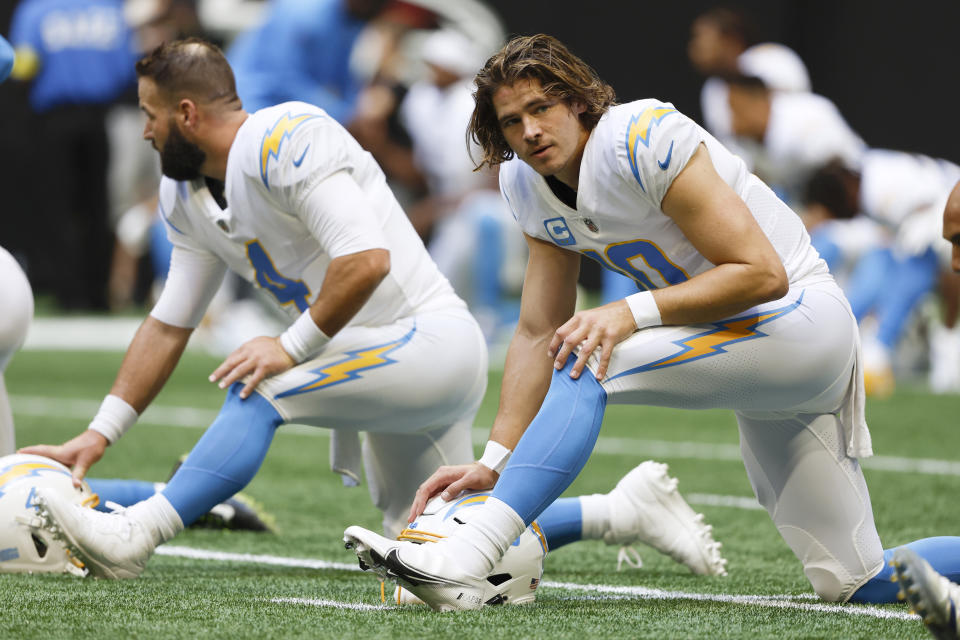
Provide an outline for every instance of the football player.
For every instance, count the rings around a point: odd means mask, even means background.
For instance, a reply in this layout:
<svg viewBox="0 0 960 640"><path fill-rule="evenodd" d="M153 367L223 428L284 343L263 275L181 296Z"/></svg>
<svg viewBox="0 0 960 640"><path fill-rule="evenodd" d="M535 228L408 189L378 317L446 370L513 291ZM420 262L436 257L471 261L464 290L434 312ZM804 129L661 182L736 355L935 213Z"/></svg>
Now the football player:
<svg viewBox="0 0 960 640"><path fill-rule="evenodd" d="M293 322L279 337L258 337L237 348L208 378L229 393L220 414L161 492L114 515L80 508L41 490L37 495L45 518L97 577L124 578L139 576L155 548L249 482L259 468L279 424L290 422L334 428L341 468L355 475L360 455L356 432L367 431L362 453L369 488L389 536L399 533L419 484L439 465L472 461L470 426L487 384L487 354L480 328L430 259L371 156L324 111L306 103L288 102L249 114L242 109L230 67L217 47L195 39L164 44L137 63L140 105L147 118L143 136L159 151L164 175L158 202L174 248L165 289L130 345L111 392L86 431L61 446L31 446L22 451L49 456L71 466L77 481L136 420L166 381L227 268L268 291ZM554 528L558 541L599 536L611 543L647 541L699 573L724 574L723 563L709 529L681 498L663 466L650 463L634 470L609 494L560 505ZM484 463L497 470L503 461L495 452Z"/></svg>
<svg viewBox="0 0 960 640"><path fill-rule="evenodd" d="M900 588L899 597L908 602L913 610L920 615L931 634L940 640L960 638L960 586L955 575L952 581L941 575L925 560L909 548L899 548L893 554L894 566ZM949 196L944 210L942 232L943 236L952 246L951 266L953 271L960 275L960 182L957 182Z"/></svg>
<svg viewBox="0 0 960 640"><path fill-rule="evenodd" d="M357 526L347 528L343 538L365 564L394 577L434 608L480 608L490 590L482 577L530 522L560 495L580 472L596 442L607 403L654 405L689 409L728 408L736 412L744 464L757 497L802 565L816 593L827 602L895 602L896 590L875 525L859 459L873 454L865 417L857 325L841 291L812 247L799 217L714 138L669 104L652 99L616 104L613 90L558 40L543 34L513 39L479 71L471 133L484 149L484 163L500 164L501 189L525 235L530 249L519 324L510 347L490 447L510 459L499 476L482 463L440 468L419 490L411 517L436 493L446 498L465 489L493 489L492 496L451 536L429 546L391 540ZM582 255L632 276L643 290L611 304L575 313L575 284ZM909 545L945 574L960 576L960 537L926 539Z"/></svg>
<svg viewBox="0 0 960 640"><path fill-rule="evenodd" d="M870 312L877 315L877 335L864 340L864 371L868 393L889 394L894 388L892 357L912 310L935 287L942 272L949 270L949 251L940 236L948 194L960 178L960 167L945 160L890 150L872 149L863 154L858 172L850 169L842 163L830 163L815 173L807 188L807 211L821 211L818 216L840 221L851 220L859 212L885 228L893 240L889 246L881 245L864 254L852 272L846 290L854 314L860 322ZM940 392L960 389L960 332L938 326L931 336L931 387Z"/></svg>
<svg viewBox="0 0 960 640"><path fill-rule="evenodd" d="M701 89L700 102L704 127L725 145L736 145L732 128L729 92L726 78L739 74L762 78L768 87L779 92L810 92L810 78L804 63L794 51L782 44L769 42L757 43L756 28L743 12L729 7L716 7L701 14L692 23L687 49L689 59L694 68L707 79Z"/></svg>

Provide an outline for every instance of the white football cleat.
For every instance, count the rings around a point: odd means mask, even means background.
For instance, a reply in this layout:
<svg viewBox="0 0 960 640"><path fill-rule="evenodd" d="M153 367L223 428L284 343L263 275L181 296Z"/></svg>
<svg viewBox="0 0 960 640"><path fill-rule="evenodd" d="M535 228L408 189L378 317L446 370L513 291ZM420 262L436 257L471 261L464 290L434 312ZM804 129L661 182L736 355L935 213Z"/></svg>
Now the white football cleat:
<svg viewBox="0 0 960 640"><path fill-rule="evenodd" d="M137 578L143 571L156 546L153 538L143 525L120 511L105 513L88 508L81 507L63 498L56 492L41 488L36 491L36 503L44 522L44 528L66 544L74 555L83 561L93 576L112 579Z"/></svg>
<svg viewBox="0 0 960 640"><path fill-rule="evenodd" d="M394 580L435 610L444 611L478 609L486 605L503 604L503 599L497 587L485 579L470 575L459 568L455 559L449 557L443 552L441 544L417 544L407 541L392 540L358 526L351 526L345 530L343 538L347 549L355 550L362 570L374 570L384 580Z"/></svg>
<svg viewBox="0 0 960 640"><path fill-rule="evenodd" d="M721 544L714 540L711 526L704 523L704 515L694 512L677 490L678 481L667 474L667 464L647 460L631 470L608 495L610 499L610 529L602 537L606 543L626 546L638 541L651 546L686 566L695 574L725 576L727 561L720 554Z"/></svg>
<svg viewBox="0 0 960 640"><path fill-rule="evenodd" d="M938 573L920 556L909 548L901 547L894 551L892 564L900 587L897 597L908 602L912 610L918 614L933 636L940 640L960 638L960 625L958 625L958 609L960 609L960 585L952 582Z"/></svg>

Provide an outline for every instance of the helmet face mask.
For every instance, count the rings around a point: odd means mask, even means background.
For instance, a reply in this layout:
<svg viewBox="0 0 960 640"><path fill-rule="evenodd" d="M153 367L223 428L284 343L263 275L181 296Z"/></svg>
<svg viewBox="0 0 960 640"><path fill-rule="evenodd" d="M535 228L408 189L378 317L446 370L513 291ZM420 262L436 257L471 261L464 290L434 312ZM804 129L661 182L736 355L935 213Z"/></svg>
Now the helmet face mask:
<svg viewBox="0 0 960 640"><path fill-rule="evenodd" d="M499 602L492 602L488 604L528 604L534 601L543 571L543 561L548 549L546 540L538 524L535 520L513 543L494 567L487 580L499 588ZM451 535L471 517L470 508L483 504L489 496L490 492L473 492L463 494L452 501L445 502L437 496L428 503L422 515L401 532L398 539L420 544L434 542Z"/></svg>
<svg viewBox="0 0 960 640"><path fill-rule="evenodd" d="M42 528L42 522L33 503L36 489L41 487L52 488L82 506L96 506L98 499L84 482L80 489L73 487L71 473L66 467L51 459L40 456L21 454L15 454L0 458L0 573L68 573L81 576L86 574L83 564L71 555L63 543L55 539L52 534Z"/></svg>

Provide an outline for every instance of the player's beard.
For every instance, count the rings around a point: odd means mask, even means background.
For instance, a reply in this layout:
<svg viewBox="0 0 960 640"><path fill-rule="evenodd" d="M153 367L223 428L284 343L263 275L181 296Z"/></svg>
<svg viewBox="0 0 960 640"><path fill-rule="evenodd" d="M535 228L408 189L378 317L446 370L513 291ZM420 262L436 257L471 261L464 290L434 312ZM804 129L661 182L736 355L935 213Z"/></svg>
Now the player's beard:
<svg viewBox="0 0 960 640"><path fill-rule="evenodd" d="M162 173L166 176L179 181L193 180L201 176L200 169L207 158L205 152L185 138L171 118L168 137L160 154Z"/></svg>

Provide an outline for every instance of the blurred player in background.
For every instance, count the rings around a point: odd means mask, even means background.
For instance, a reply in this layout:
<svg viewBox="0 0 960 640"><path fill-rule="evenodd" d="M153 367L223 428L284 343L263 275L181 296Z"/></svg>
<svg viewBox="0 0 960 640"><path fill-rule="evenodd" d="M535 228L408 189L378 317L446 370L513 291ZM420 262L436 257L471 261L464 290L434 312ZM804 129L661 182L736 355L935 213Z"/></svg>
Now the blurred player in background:
<svg viewBox="0 0 960 640"><path fill-rule="evenodd" d="M826 98L809 92L786 92L771 88L771 81L759 68L756 75L742 74L728 78L731 127L741 149L742 156L756 174L771 185L783 199L794 205L801 203L804 186L814 171L832 159L839 159L853 169L858 168L867 146L845 121L836 106Z"/></svg>
<svg viewBox="0 0 960 640"><path fill-rule="evenodd" d="M850 220L860 212L887 230L892 242L878 244L859 259L850 277L846 291L855 315L860 323L870 313L876 314L876 331L864 339L864 372L869 394L890 395L894 386L893 356L911 313L941 279L941 273L949 270L948 246L941 238L945 205L951 190L960 178L960 167L944 160L889 150L872 149L863 154L858 172L840 162L829 163L814 175L807 188L807 220L820 219L828 226L834 220ZM944 325L935 326L930 337L930 386L937 392L960 391L960 335L947 317ZM825 247L826 253L850 253L831 249Z"/></svg>
<svg viewBox="0 0 960 640"><path fill-rule="evenodd" d="M369 21L380 11L387 0L277 0L269 5L264 21L260 26L238 36L226 52L236 75L238 92L245 106L253 111L291 100L300 100L321 107L338 122L347 123L352 117L357 98L366 81L351 70L350 58L358 37Z"/></svg>
<svg viewBox="0 0 960 640"><path fill-rule="evenodd" d="M614 90L555 38L541 35L513 39L480 71L471 133L484 149L484 163L500 164L501 188L527 238L530 250L519 324L507 356L499 409L488 445L510 459L499 476L481 463L440 469L419 489L412 518L436 492L447 499L465 488L493 489L493 494L454 535L429 546L393 541L354 525L343 536L365 564L408 585L416 595L438 609L478 608L487 600L489 568L525 527L563 492L582 469L597 439L608 402L696 409L729 408L736 412L745 467L756 495L799 560L818 595L826 601L894 602L896 590L873 519L869 496L858 459L873 454L865 418L857 326L844 296L811 246L801 220L717 140L665 102L645 100L614 106ZM583 255L630 273L645 290L596 309L574 312L576 278ZM960 575L960 537L921 540L910 544L947 575Z"/></svg>
<svg viewBox="0 0 960 640"><path fill-rule="evenodd" d="M462 143L473 108L473 77L487 55L465 35L450 28L437 30L424 38L419 55L427 68L425 77L413 83L398 103L394 89L378 84L367 89L357 115L350 127L363 147L373 153L387 175L408 185L414 193L423 184L426 195L407 206L408 214L441 272L466 301L490 341L500 326L516 321L516 307L508 292L519 292L526 255L525 245L497 188L495 171L475 171L470 156L478 154L475 145L468 151ZM410 145L394 140L389 131L389 121L394 113L410 139Z"/></svg>
<svg viewBox="0 0 960 640"><path fill-rule="evenodd" d="M739 152L734 136L727 81L730 76L745 75L762 77L772 90L787 92L810 92L810 80L805 66L797 54L780 43L758 43L757 29L743 12L729 7L718 7L701 14L692 22L687 51L691 64L706 80L701 90L701 105L704 127L720 141L735 151Z"/></svg>
<svg viewBox="0 0 960 640"><path fill-rule="evenodd" d="M72 466L77 481L132 424L163 386L228 267L270 292L294 323L278 337L258 337L237 349L209 377L230 392L218 417L162 491L116 515L78 508L53 494L38 492L45 517L97 577L124 578L139 576L156 547L248 483L256 473L280 424L292 422L336 429L336 468L358 480L360 456L357 431L367 431L361 453L373 502L383 511L383 529L391 536L400 532L418 485L438 465L472 460L470 426L487 384L487 357L484 339L474 319L433 264L371 157L325 111L302 102L286 103L249 114L243 111L227 61L216 47L197 39L164 44L138 63L140 102L148 120L143 134L159 152L164 173L159 206L175 248L164 292L132 341L112 389L87 431L61 446L30 446L22 452L49 456ZM646 462L625 477L609 495L586 496L558 512L550 537L558 544L593 536L614 544L646 541L699 573L723 574L725 564L707 526L682 498L664 466Z"/></svg>
<svg viewBox="0 0 960 640"><path fill-rule="evenodd" d="M36 195L38 208L31 220L44 240L42 247L27 255L30 274L37 289L55 291L58 303L65 309L106 310L107 304L106 290L113 239L108 217L107 174L109 151L105 120L107 109L126 91L132 91L136 81L132 68L137 56L132 31L124 20L122 0L21 0L13 14L10 39L17 53L12 78L30 83L30 107L40 116L39 143L44 148L44 189Z"/></svg>

